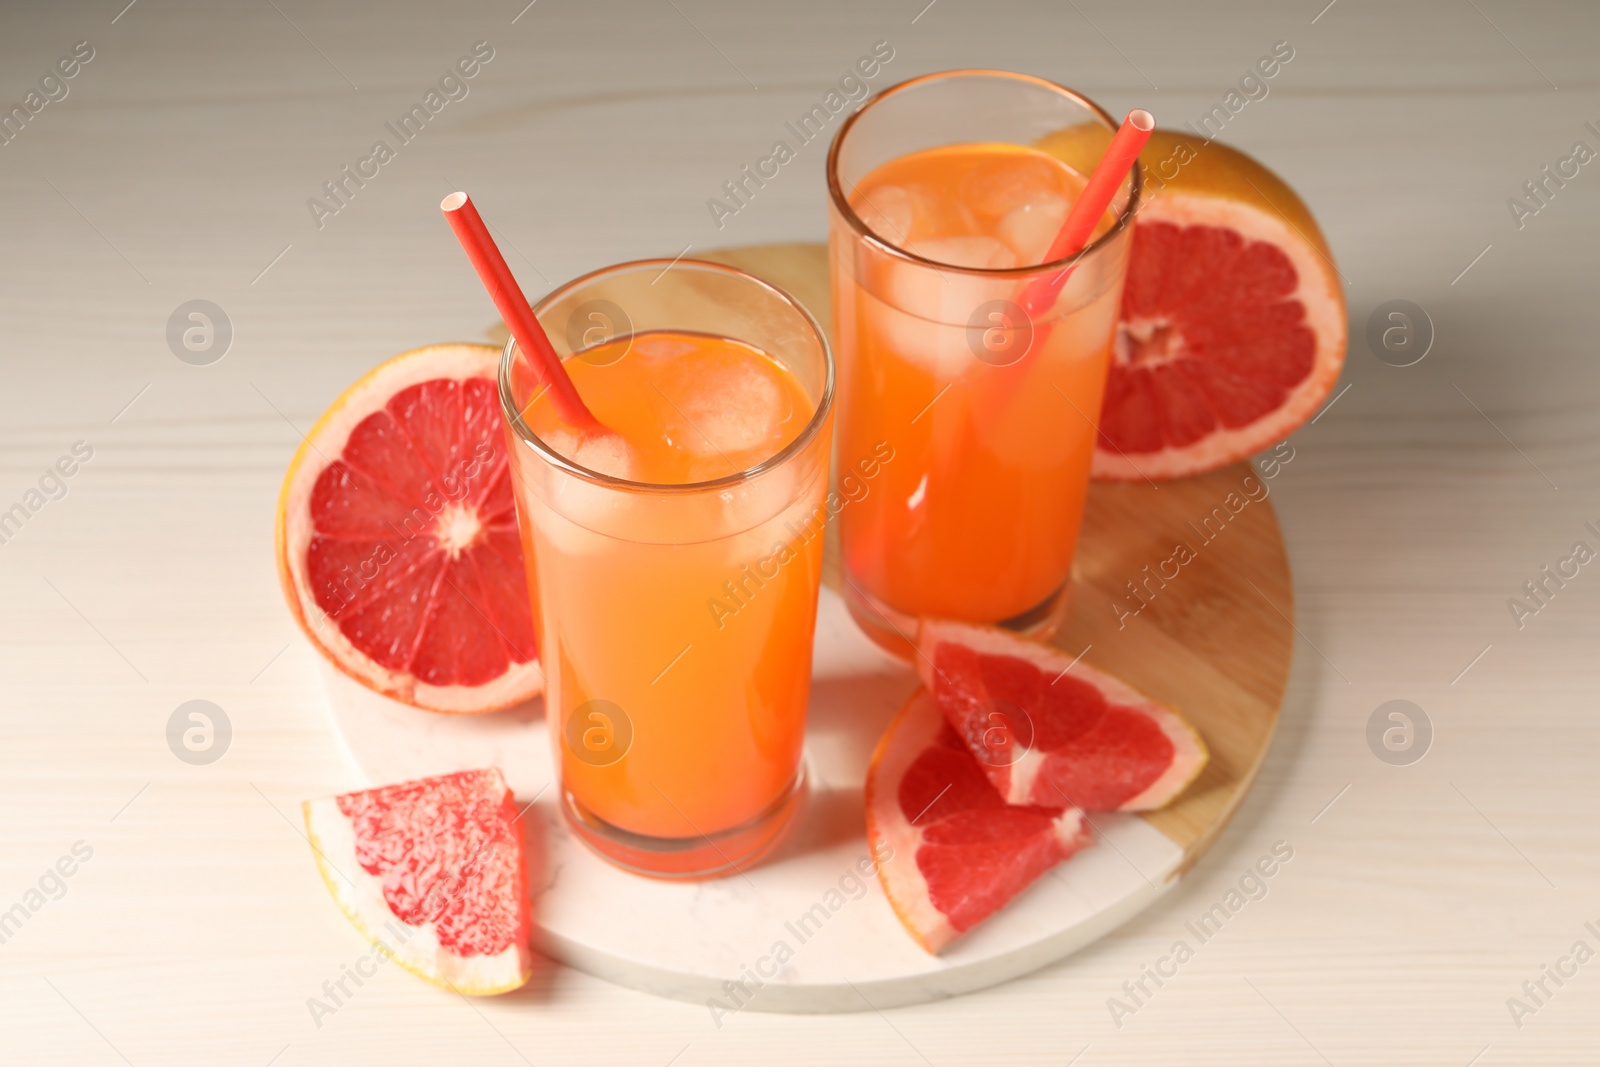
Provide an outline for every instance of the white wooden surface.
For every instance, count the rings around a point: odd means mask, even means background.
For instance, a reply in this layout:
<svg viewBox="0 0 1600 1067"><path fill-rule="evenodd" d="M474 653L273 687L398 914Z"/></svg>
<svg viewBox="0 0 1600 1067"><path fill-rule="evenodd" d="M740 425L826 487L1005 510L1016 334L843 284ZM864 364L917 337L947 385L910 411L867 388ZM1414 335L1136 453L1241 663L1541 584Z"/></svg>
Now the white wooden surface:
<svg viewBox="0 0 1600 1067"><path fill-rule="evenodd" d="M969 1L747 5L699 0L580 5L569 1L384 4L98 2L8 6L0 16L0 101L18 101L56 59L88 39L96 56L0 155L0 510L81 439L95 455L0 551L0 909L10 909L79 840L94 853L0 950L0 1062L109 1064L421 1062L638 1064L785 1063L1585 1063L1600 1046L1600 962L1589 962L1516 1026L1505 1003L1600 921L1600 795L1596 782L1600 574L1587 567L1518 631L1505 603L1600 521L1596 274L1600 170L1587 166L1519 231L1505 201L1600 123L1600 12L1586 4L1459 3L979 4ZM506 240L530 290L619 259L823 233L822 142L812 144L719 233L703 203L880 39L896 49L878 83L950 66L1005 65L1058 78L1117 108L1149 105L1164 122L1199 116L1280 39L1296 57L1223 132L1294 182L1316 209L1347 277L1353 331L1346 394L1293 440L1296 458L1272 484L1296 569L1301 644L1280 735L1258 785L1225 836L1174 894L1098 946L1025 980L939 1005L829 1017L739 1014L716 1027L707 1011L550 968L518 996L470 1004L383 969L319 1028L305 1002L368 950L327 899L297 828L298 801L348 784L318 698L315 666L281 605L270 552L274 493L299 432L346 383L379 358L424 341L477 337L492 315L433 208L441 193L465 185ZM469 88L319 232L304 204L480 39L496 53ZM1280 839L1295 858L1118 1028L1106 1006ZM1439 334L1426 360L1403 370L1378 363L1361 339L1370 311L1396 297L1423 305ZM1417 701L1435 725L1433 751L1409 768L1382 764L1364 743L1368 715L1393 697ZM195 297L221 304L236 329L229 354L211 367L179 363L163 338L168 314ZM196 697L221 704L234 724L230 749L209 767L179 762L164 739L172 709Z"/></svg>

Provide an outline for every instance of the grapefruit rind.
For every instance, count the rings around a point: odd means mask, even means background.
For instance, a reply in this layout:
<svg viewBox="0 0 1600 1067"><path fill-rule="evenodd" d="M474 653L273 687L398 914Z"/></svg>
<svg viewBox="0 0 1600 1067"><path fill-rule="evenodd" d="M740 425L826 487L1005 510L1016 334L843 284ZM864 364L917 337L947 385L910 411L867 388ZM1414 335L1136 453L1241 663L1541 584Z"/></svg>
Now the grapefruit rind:
<svg viewBox="0 0 1600 1067"><path fill-rule="evenodd" d="M874 750L864 791L868 837L876 855L885 852L880 846L888 844L890 859L878 865L878 875L894 913L919 946L931 955L938 954L965 933L933 905L931 890L916 860L924 831L913 825L899 804L898 789L907 771L924 751L935 744L946 723L929 690L919 687L893 718ZM1065 859L1089 843L1093 832L1083 812L1071 807L1053 821Z"/></svg>
<svg viewBox="0 0 1600 1067"><path fill-rule="evenodd" d="M302 802L307 834L322 880L349 921L367 940L407 971L439 987L472 996L488 996L510 992L526 984L532 973L532 951L525 937L494 956L459 956L440 945L436 924L411 925L393 914L384 898L382 880L363 869L357 861L355 836L350 819L341 812L334 797Z"/></svg>
<svg viewBox="0 0 1600 1067"><path fill-rule="evenodd" d="M293 617L312 644L340 671L380 694L428 710L456 714L475 714L501 710L535 697L543 690L543 673L538 659L513 665L497 679L482 685L431 686L406 673L389 670L358 650L317 604L306 573L307 552L313 533L310 502L319 475L343 451L357 425L397 393L413 385L441 378L461 381L479 377L496 379L501 351L489 345L456 343L427 346L402 353L368 372L336 399L307 433L288 466L278 501L275 543L280 582Z"/></svg>
<svg viewBox="0 0 1600 1067"><path fill-rule="evenodd" d="M909 766L938 735L944 723L927 691L921 688L895 716L879 740L871 759L864 799L869 840L875 848L882 841L892 849L892 858L878 866L879 877L895 914L925 952L936 954L959 935L949 920L932 905L928 886L916 863L916 849L922 833L910 823L901 810L896 792ZM914 707L920 702L929 708L921 713ZM879 795L880 782L885 788Z"/></svg>
<svg viewBox="0 0 1600 1067"><path fill-rule="evenodd" d="M1052 676L1064 670L1101 691L1108 703L1144 712L1156 722L1174 747L1174 758L1159 777L1138 794L1121 803L1115 810L1135 812L1159 809L1181 794L1202 772L1209 761L1209 750L1199 732L1176 710L1151 699L1118 678L1065 655L1059 649L1019 637L998 628L944 620L923 619L919 627L917 672L928 689L936 688L935 648L945 642L963 645L981 653L1025 660ZM1029 749L1008 768L984 768L1007 783L1001 794L1008 804L1060 804L1060 798L1032 797L1037 774L1049 753Z"/></svg>

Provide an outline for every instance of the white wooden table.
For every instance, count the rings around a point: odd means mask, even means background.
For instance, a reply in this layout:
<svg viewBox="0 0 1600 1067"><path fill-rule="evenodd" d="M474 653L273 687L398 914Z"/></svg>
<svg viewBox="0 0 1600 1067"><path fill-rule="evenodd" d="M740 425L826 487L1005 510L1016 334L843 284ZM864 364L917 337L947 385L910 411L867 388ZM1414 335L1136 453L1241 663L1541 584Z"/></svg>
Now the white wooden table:
<svg viewBox="0 0 1600 1067"><path fill-rule="evenodd" d="M1581 4L1456 3L980 4L970 1L750 5L708 0L370 5L99 0L9 7L0 16L0 100L11 106L83 40L94 52L0 151L0 506L42 504L0 547L0 908L30 912L0 947L0 1062L97 1064L608 1063L1592 1063L1600 1053L1600 961L1526 993L1579 940L1600 951L1599 567L1585 567L1519 629L1506 603L1600 524L1600 301L1600 163L1586 166L1519 228L1505 202L1582 140L1600 150L1600 10ZM480 337L493 315L433 207L446 190L468 187L502 234L530 292L618 259L823 235L823 141L812 143L720 231L704 204L880 40L894 49L876 85L951 66L1008 66L1059 79L1118 109L1144 104L1168 124L1200 117L1281 39L1296 56L1222 134L1292 180L1318 213L1346 275L1353 333L1344 393L1293 441L1296 459L1272 484L1296 568L1301 640L1281 732L1257 787L1222 840L1175 893L1100 945L1039 974L984 993L926 1007L819 1017L742 1013L716 1027L704 1007L650 998L553 966L511 998L470 1004L389 969L318 1027L305 1003L367 948L327 898L298 829L298 801L351 785L323 713L313 658L282 606L270 549L275 490L299 433L343 386L380 358L426 341ZM494 58L319 229L307 205L480 40ZM1163 986L1125 993L1278 840L1293 848L1293 861ZM1438 335L1421 364L1381 364L1362 339L1369 314L1393 298L1424 307ZM1366 720L1389 699L1414 700L1432 720L1433 748L1420 763L1390 767L1368 750ZM233 733L223 758L199 767L175 759L164 732L175 707L195 698L224 708ZM190 366L168 349L167 318L194 298L221 306L234 333L221 361ZM31 487L81 440L73 476Z"/></svg>

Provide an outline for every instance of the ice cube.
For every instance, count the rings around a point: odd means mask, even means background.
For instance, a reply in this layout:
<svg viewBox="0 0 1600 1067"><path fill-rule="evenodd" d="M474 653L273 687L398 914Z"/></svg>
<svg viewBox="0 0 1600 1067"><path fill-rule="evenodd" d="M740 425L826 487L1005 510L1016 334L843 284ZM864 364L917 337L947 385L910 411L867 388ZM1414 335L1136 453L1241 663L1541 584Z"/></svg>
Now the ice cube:
<svg viewBox="0 0 1600 1067"><path fill-rule="evenodd" d="M1012 208L1001 218L997 228L998 235L1014 253L1019 264L1032 265L1044 262L1044 256L1067 218L1070 204L1062 197L1043 193Z"/></svg>
<svg viewBox="0 0 1600 1067"><path fill-rule="evenodd" d="M962 187L963 200L977 212L992 217L1001 217L1018 206L1046 196L1058 196L1065 192L1061 170L1053 160L1039 155L1008 154L976 168L964 179Z"/></svg>
<svg viewBox="0 0 1600 1067"><path fill-rule="evenodd" d="M1016 266L1017 260L1016 254L1000 241L988 236L973 235L931 238L910 242L906 247L907 251L926 259L953 266L978 269L1006 269Z"/></svg>
<svg viewBox="0 0 1600 1067"><path fill-rule="evenodd" d="M868 298L862 305L871 331L879 338L882 344L906 362L920 366L940 382L955 381L975 363L975 355L969 343L966 326L935 322L901 310L887 303Z"/></svg>
<svg viewBox="0 0 1600 1067"><path fill-rule="evenodd" d="M992 277L956 269L942 269L901 264L889 276L889 302L902 311L946 326L967 327L984 304L997 300L1015 299L1019 284L1012 279ZM984 236L964 236L932 239L913 243L908 250L926 259L956 267L995 270L1015 267L1015 254L997 239Z"/></svg>
<svg viewBox="0 0 1600 1067"><path fill-rule="evenodd" d="M770 449L782 431L781 426L793 415L792 401L771 374L745 361L706 363L698 371L691 390L678 390L677 404L689 426L672 434L674 440L694 455L727 457L743 468L761 461L766 455L750 458L748 454Z"/></svg>
<svg viewBox="0 0 1600 1067"><path fill-rule="evenodd" d="M620 435L609 434L586 435L578 445L574 458L578 464L598 473L621 479L635 480L637 465L632 449Z"/></svg>
<svg viewBox="0 0 1600 1067"><path fill-rule="evenodd" d="M579 442L579 435L574 431L559 429L551 429L541 434L540 439L552 450L569 460L575 460L575 456Z"/></svg>
<svg viewBox="0 0 1600 1067"><path fill-rule="evenodd" d="M1015 265L1015 253L994 238L979 236L936 238L914 243L909 250L923 257L952 265L950 270L901 263L892 266L882 300L863 300L862 307L882 341L901 358L921 365L940 380L953 380L976 361L973 328L983 329L993 321L991 303L1016 300L1021 288L1016 280L972 274L953 267L1004 269Z"/></svg>
<svg viewBox="0 0 1600 1067"><path fill-rule="evenodd" d="M547 433L544 438L546 444L565 458L589 470L615 478L635 480L637 465L632 447L619 435L612 433L581 433L561 428Z"/></svg>
<svg viewBox="0 0 1600 1067"><path fill-rule="evenodd" d="M680 338L675 338L655 333L647 333L635 337L630 350L634 355L652 360L664 361L695 352L696 343Z"/></svg>
<svg viewBox="0 0 1600 1067"><path fill-rule="evenodd" d="M883 186L867 194L858 194L854 207L859 217L873 233L892 244L902 245L909 239L915 218L915 211L912 194L900 186Z"/></svg>
<svg viewBox="0 0 1600 1067"><path fill-rule="evenodd" d="M594 483L529 457L523 461L528 475L518 475L524 485L520 501L523 522L532 522L538 533L558 553L573 556L610 552L613 540L638 525L632 494ZM624 439L613 434L584 434L564 428L547 431L540 438L559 455L595 473L637 481L637 463L632 449Z"/></svg>
<svg viewBox="0 0 1600 1067"><path fill-rule="evenodd" d="M813 499L825 491L827 480L825 459L819 469L816 457L801 457L789 463L732 486L719 494L721 513L717 536L733 537L730 548L739 563L750 562L771 554L777 542L792 540L793 534L785 531L779 521L796 508L798 495L812 502L806 508L816 506Z"/></svg>

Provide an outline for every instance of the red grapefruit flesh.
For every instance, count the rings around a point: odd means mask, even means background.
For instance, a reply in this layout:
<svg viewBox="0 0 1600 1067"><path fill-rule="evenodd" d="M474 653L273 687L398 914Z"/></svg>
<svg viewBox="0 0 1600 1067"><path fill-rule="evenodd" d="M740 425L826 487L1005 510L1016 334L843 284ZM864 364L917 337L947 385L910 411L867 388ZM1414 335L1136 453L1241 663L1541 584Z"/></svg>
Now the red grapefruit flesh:
<svg viewBox="0 0 1600 1067"><path fill-rule="evenodd" d="M879 877L898 917L925 951L936 953L1011 901L1044 872L1091 842L1092 832L1081 811L1056 807L1007 805L994 790L976 760L945 721L929 691L920 687L890 724L874 752L866 787L868 835L876 855L887 858L878 864Z"/></svg>
<svg viewBox="0 0 1600 1067"><path fill-rule="evenodd" d="M507 992L526 983L531 973L531 911L518 810L498 768L445 775L307 802L302 806L309 836L322 878L348 918L366 937L403 967L440 986L474 996Z"/></svg>
<svg viewBox="0 0 1600 1067"><path fill-rule="evenodd" d="M280 575L291 609L309 638L338 668L381 693L430 710L459 713L490 712L530 698L542 689L496 384L499 351L488 345L438 345L406 353L376 368L345 392L311 430L288 469L279 503L277 548Z"/></svg>
<svg viewBox="0 0 1600 1067"><path fill-rule="evenodd" d="M974 756L1000 797L1009 803L1077 807L1087 811L1139 811L1160 808L1178 795L1203 769L1209 754L1199 734L1175 711L1153 701L1113 677L1076 661L1058 650L995 628L923 619L919 637L919 671L947 721Z"/></svg>
<svg viewBox="0 0 1600 1067"><path fill-rule="evenodd" d="M1100 418L1093 476L1113 480L1161 479L1200 473L1246 457L1285 439L1321 407L1340 375L1347 342L1346 312L1340 278L1325 239L1305 204L1285 182L1251 157L1221 144L1158 129L1140 156L1148 184L1133 234L1119 326ZM1082 126L1047 137L1040 147L1072 162L1086 155L1096 159L1107 133Z"/></svg>

